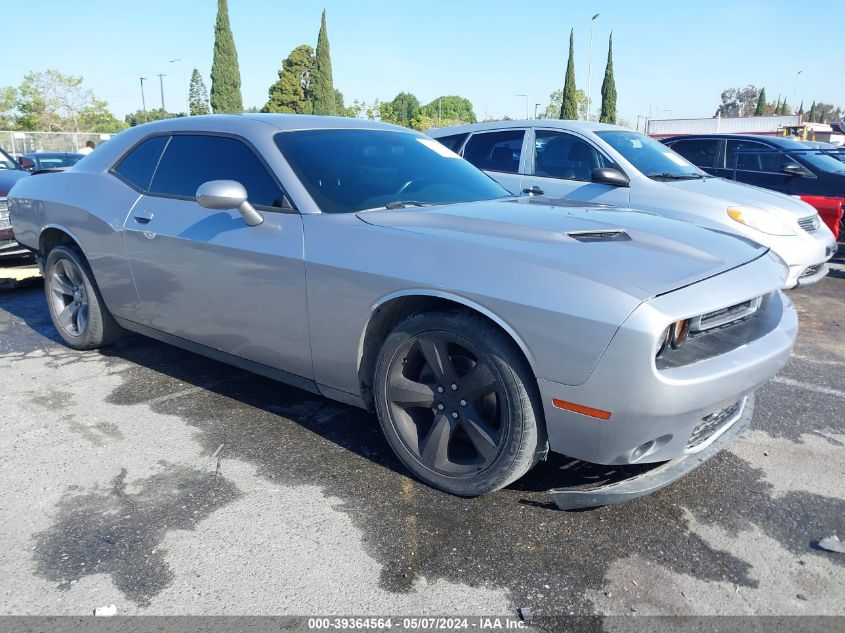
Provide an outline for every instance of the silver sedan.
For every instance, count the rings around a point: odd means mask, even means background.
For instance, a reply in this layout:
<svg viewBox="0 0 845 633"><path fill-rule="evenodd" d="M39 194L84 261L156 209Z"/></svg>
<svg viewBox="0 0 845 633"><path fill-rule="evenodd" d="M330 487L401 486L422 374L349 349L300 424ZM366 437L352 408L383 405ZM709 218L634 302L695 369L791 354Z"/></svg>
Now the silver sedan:
<svg viewBox="0 0 845 633"><path fill-rule="evenodd" d="M281 115L219 116L165 120L127 130L68 170L21 179L9 195L16 239L37 254L44 270L47 304L54 323L67 345L80 351L112 344L125 328L374 412L399 459L421 480L450 493L469 496L491 492L518 479L551 451L603 465L655 464L634 477L595 488L550 491L564 509L599 505L643 494L678 479L735 438L750 422L754 391L784 366L796 337L797 319L790 301L780 292L788 270L768 249L747 239L638 211L514 196L435 140L404 129L369 121Z"/></svg>

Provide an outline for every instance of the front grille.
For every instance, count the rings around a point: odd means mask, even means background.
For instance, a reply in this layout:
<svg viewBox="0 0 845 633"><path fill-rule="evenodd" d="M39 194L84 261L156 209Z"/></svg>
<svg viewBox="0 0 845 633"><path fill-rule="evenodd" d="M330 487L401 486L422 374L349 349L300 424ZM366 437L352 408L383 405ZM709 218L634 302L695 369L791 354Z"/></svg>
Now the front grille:
<svg viewBox="0 0 845 633"><path fill-rule="evenodd" d="M741 400L723 409L705 416L693 430L691 435L687 443L686 448L691 449L698 447L711 437L726 424L730 422L738 412L743 404Z"/></svg>
<svg viewBox="0 0 845 633"><path fill-rule="evenodd" d="M814 215L799 219L798 223L801 228L807 232L813 232L819 228L820 224L818 215Z"/></svg>
<svg viewBox="0 0 845 633"><path fill-rule="evenodd" d="M799 279L802 279L810 277L818 273L822 269L823 264L818 264L809 267L805 269L800 276Z"/></svg>
<svg viewBox="0 0 845 633"><path fill-rule="evenodd" d="M0 229L7 228L11 226L9 217L8 200L5 198L0 198Z"/></svg>

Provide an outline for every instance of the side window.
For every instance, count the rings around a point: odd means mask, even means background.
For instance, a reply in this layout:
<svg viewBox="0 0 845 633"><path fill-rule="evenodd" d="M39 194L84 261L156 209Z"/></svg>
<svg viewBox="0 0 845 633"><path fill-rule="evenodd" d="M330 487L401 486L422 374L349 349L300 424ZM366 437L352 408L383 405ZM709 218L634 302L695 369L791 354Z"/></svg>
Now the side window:
<svg viewBox="0 0 845 633"><path fill-rule="evenodd" d="M518 173L522 147L525 131L520 129L494 132L486 132L473 134L464 148L464 158L480 169L506 173Z"/></svg>
<svg viewBox="0 0 845 633"><path fill-rule="evenodd" d="M669 147L698 167L707 168L713 168L715 165L718 146L719 141L712 139L702 139L700 140L685 140L670 144Z"/></svg>
<svg viewBox="0 0 845 633"><path fill-rule="evenodd" d="M762 143L751 141L737 141L729 140L727 144L726 163L726 169L733 170L735 165L738 170L760 172L779 172L783 163L787 161L785 155L777 150Z"/></svg>
<svg viewBox="0 0 845 633"><path fill-rule="evenodd" d="M282 207L283 194L273 178L251 148L239 139L208 135L174 135L164 152L150 188L150 192L194 198L199 185L212 180L233 180L242 184L247 192L249 201L255 205Z"/></svg>
<svg viewBox="0 0 845 633"><path fill-rule="evenodd" d="M155 136L147 139L132 150L114 167L113 171L142 191L148 191L156 166L169 137L165 136Z"/></svg>
<svg viewBox="0 0 845 633"><path fill-rule="evenodd" d="M539 176L582 181L590 181L592 177L592 169L611 166L611 162L589 143L573 135L555 131L537 130L535 134L535 146L534 150L535 168L535 175Z"/></svg>
<svg viewBox="0 0 845 633"><path fill-rule="evenodd" d="M468 136L468 132L463 134L459 134L442 137L435 139L440 143L452 151L457 153Z"/></svg>

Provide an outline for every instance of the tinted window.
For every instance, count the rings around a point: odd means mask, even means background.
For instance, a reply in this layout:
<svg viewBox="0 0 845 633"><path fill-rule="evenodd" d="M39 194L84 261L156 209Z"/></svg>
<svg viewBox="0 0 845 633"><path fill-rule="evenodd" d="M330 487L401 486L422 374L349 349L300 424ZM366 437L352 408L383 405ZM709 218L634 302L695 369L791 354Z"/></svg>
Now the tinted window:
<svg viewBox="0 0 845 633"><path fill-rule="evenodd" d="M595 132L598 136L619 153L638 170L647 176L656 180L688 179L701 178L706 175L680 155L661 143L643 134L636 132L619 130Z"/></svg>
<svg viewBox="0 0 845 633"><path fill-rule="evenodd" d="M125 179L140 189L146 191L149 187L154 171L168 138L167 136L156 136L145 140L128 154L117 166L114 171L119 174Z"/></svg>
<svg viewBox="0 0 845 633"><path fill-rule="evenodd" d="M719 141L712 139L703 139L699 140L685 140L670 144L670 148L697 166L704 168L711 168L715 166L717 152Z"/></svg>
<svg viewBox="0 0 845 633"><path fill-rule="evenodd" d="M507 130L509 131L477 133L472 136L467 143L463 151L464 158L480 169L509 173L518 173L523 140L526 131L522 130Z"/></svg>
<svg viewBox="0 0 845 633"><path fill-rule="evenodd" d="M322 211L328 213L343 213L383 207L392 202L412 201L424 204L441 204L509 197L509 193L490 178L433 139L411 133L377 130L347 129L309 130L278 133L275 138L278 147L298 178Z"/></svg>
<svg viewBox="0 0 845 633"><path fill-rule="evenodd" d="M437 138L436 140L454 152L458 152L469 133L465 133L463 134L459 134L441 137Z"/></svg>
<svg viewBox="0 0 845 633"><path fill-rule="evenodd" d="M767 172L778 173L783 164L790 161L787 156L778 150L761 143L750 141L737 141L729 140L727 144L726 159L726 168L746 171Z"/></svg>
<svg viewBox="0 0 845 633"><path fill-rule="evenodd" d="M282 193L267 169L252 150L243 142L234 138L204 135L174 135L166 149L154 177L151 190L156 193L189 197L194 198L199 185L212 180L234 180L243 185L252 204L268 206L282 206Z"/></svg>
<svg viewBox="0 0 845 633"><path fill-rule="evenodd" d="M610 166L610 162L597 150L587 142L573 135L554 131L537 130L535 134L535 167L534 172L536 176L542 176L573 180L590 181L593 168L597 168Z"/></svg>

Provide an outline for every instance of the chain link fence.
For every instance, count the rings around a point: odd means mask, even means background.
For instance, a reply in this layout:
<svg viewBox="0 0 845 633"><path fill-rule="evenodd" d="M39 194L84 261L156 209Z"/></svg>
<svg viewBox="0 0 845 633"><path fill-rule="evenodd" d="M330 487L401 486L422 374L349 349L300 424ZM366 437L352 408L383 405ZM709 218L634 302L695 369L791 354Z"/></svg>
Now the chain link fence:
<svg viewBox="0 0 845 633"><path fill-rule="evenodd" d="M89 140L97 144L110 139L114 134L85 133L38 132L0 131L0 148L11 154L21 154L38 151L59 152L78 152Z"/></svg>

